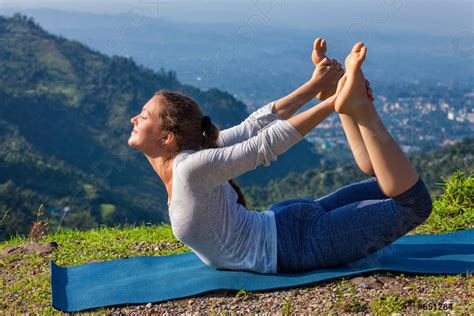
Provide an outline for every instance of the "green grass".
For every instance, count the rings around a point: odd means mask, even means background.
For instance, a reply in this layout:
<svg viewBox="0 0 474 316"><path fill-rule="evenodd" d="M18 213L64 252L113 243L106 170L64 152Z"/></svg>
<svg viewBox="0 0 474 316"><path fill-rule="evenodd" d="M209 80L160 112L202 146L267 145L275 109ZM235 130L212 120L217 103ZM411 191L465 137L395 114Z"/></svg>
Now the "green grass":
<svg viewBox="0 0 474 316"><path fill-rule="evenodd" d="M118 226L114 227L107 227L103 226L87 231L82 231L70 229L61 230L56 234L49 234L42 242L54 241L60 245L59 249L53 252L51 259L61 265L79 265L94 260L107 260L139 255L164 255L177 254L191 251L192 250L175 238L169 225L163 224L159 226L151 226L147 227L142 225L137 227L131 226L123 228ZM21 236L17 236L0 245L0 251L8 247L19 244L32 239ZM176 244L179 248L173 251L165 250L153 250L149 245L157 245L163 241ZM134 244L139 242L144 242L144 249L140 250L134 250Z"/></svg>
<svg viewBox="0 0 474 316"><path fill-rule="evenodd" d="M85 232L71 229L60 229L58 233L47 235L40 243L55 242L60 246L47 259L36 254L22 255L20 259L14 255L0 257L0 291L0 310L16 313L25 312L44 314L60 314L50 304L49 259L54 260L58 265L69 266L79 265L95 260L108 260L136 256L161 256L188 252L192 250L175 238L169 225L164 224L156 226L99 227ZM446 180L444 194L436 198L432 216L422 225L416 229L416 233L428 233L432 234L452 232L473 227L473 180L472 173L468 175L457 172ZM350 312L389 313L403 311L406 306L421 303L417 297L402 297L396 294L378 297L369 304L353 301L357 289L344 278L333 282L339 282L340 286L336 292L337 298L332 304ZM433 286L441 289L443 284L452 285L459 281L459 276L432 276ZM32 239L18 235L0 244L0 252L6 248L21 244ZM290 299L280 304L280 313L285 314L292 313L294 308ZM243 290L238 292L235 296L245 299L253 294ZM433 301L442 295L442 291L433 291ZM94 313L106 313L105 309L94 310ZM473 284L473 278L469 277L469 285ZM349 297L343 297L343 293L350 293ZM395 278L404 278L402 273Z"/></svg>
<svg viewBox="0 0 474 316"><path fill-rule="evenodd" d="M56 234L52 234L43 239L42 243L53 241L59 244L59 248L52 253L51 259L60 265L72 266L86 263L92 260L109 260L134 256L158 256L183 253L192 250L175 238L169 225L164 224L160 226L145 226L121 228L117 227L110 228L102 227L83 232L77 230L65 229ZM9 276L14 282L0 279L2 286L0 290L0 311L21 312L39 312L49 314L57 311L50 306L50 299L49 266L43 257L36 254L23 255L18 268L14 264L16 256L8 256L0 260L0 269L10 268ZM8 247L20 244L31 239L19 235L6 242L0 244L0 252ZM172 246L173 250L161 249L160 244L164 240L168 246ZM144 242L143 246L139 248L134 247L140 242Z"/></svg>
<svg viewBox="0 0 474 316"><path fill-rule="evenodd" d="M386 314L388 313L401 312L405 306L405 299L401 298L399 294L392 294L385 296L379 297L374 301L372 302L371 307L372 311L378 314L381 313Z"/></svg>
<svg viewBox="0 0 474 316"><path fill-rule="evenodd" d="M473 168L468 173L468 174L458 171L453 174L450 177L443 179L445 181L439 185L445 188L443 194L434 198L433 205L433 209L432 213L425 223L416 228L413 232L417 234L423 233L430 234L450 233L456 231L468 229L474 227L474 185Z"/></svg>
<svg viewBox="0 0 474 316"><path fill-rule="evenodd" d="M284 315L288 315L291 314L292 310L292 304L291 300L292 299L286 298L284 303L281 304L280 309L280 313Z"/></svg>

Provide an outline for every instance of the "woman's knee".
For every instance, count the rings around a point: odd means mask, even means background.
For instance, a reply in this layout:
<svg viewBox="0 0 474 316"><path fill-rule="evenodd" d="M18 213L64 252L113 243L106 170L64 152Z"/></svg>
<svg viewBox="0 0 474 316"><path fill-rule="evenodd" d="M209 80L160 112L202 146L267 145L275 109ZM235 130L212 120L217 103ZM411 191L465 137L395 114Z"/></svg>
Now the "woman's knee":
<svg viewBox="0 0 474 316"><path fill-rule="evenodd" d="M399 195L392 198L397 204L410 209L413 213L417 215L417 218L421 225L430 215L432 211L433 207L433 202L427 187L421 178L417 182L417 183L405 192Z"/></svg>

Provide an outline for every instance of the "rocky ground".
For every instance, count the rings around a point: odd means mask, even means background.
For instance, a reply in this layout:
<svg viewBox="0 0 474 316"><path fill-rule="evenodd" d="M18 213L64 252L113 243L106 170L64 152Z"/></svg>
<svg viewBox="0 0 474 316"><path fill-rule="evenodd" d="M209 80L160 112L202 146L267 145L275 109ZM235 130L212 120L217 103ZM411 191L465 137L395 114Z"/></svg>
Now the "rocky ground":
<svg viewBox="0 0 474 316"><path fill-rule="evenodd" d="M402 274L376 273L370 275L325 282L292 289L262 292L228 291L218 291L210 292L200 296L154 304L150 303L145 305L115 308L106 311L110 313L151 313L168 314L182 313L249 314L253 313L258 314L269 313L273 314L314 313L325 312L361 314L374 313L416 313L437 311L458 314L472 314L474 311L470 302L473 298L471 289L472 283L468 278L460 276L445 277L421 276L411 276Z"/></svg>

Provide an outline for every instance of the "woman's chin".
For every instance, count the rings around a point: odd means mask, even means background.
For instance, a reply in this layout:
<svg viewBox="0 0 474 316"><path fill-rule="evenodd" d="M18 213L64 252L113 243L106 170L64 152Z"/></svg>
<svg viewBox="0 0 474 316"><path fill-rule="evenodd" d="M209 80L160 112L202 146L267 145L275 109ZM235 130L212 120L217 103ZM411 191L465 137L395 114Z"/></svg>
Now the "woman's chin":
<svg viewBox="0 0 474 316"><path fill-rule="evenodd" d="M139 149L139 145L136 140L135 141L133 134L128 140L128 145L133 148L138 149Z"/></svg>

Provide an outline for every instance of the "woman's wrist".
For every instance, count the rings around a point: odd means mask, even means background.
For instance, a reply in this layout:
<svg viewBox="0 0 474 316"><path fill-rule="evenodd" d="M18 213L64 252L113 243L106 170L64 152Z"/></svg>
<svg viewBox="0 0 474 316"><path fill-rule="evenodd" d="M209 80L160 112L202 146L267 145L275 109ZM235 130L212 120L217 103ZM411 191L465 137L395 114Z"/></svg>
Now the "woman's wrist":
<svg viewBox="0 0 474 316"><path fill-rule="evenodd" d="M325 119L334 112L334 105L335 97L330 97L313 107L292 117L286 120L287 122L293 125L298 131L303 137L310 131L318 125Z"/></svg>
<svg viewBox="0 0 474 316"><path fill-rule="evenodd" d="M316 94L316 90L319 86L319 82L309 80L297 89L288 95L282 98L278 99L274 105L272 112L286 119L292 117L294 113L298 111L302 106L309 102L314 98Z"/></svg>
<svg viewBox="0 0 474 316"><path fill-rule="evenodd" d="M319 78L311 77L307 82L307 84L314 93L314 97L316 97L316 95L322 91L322 86Z"/></svg>

